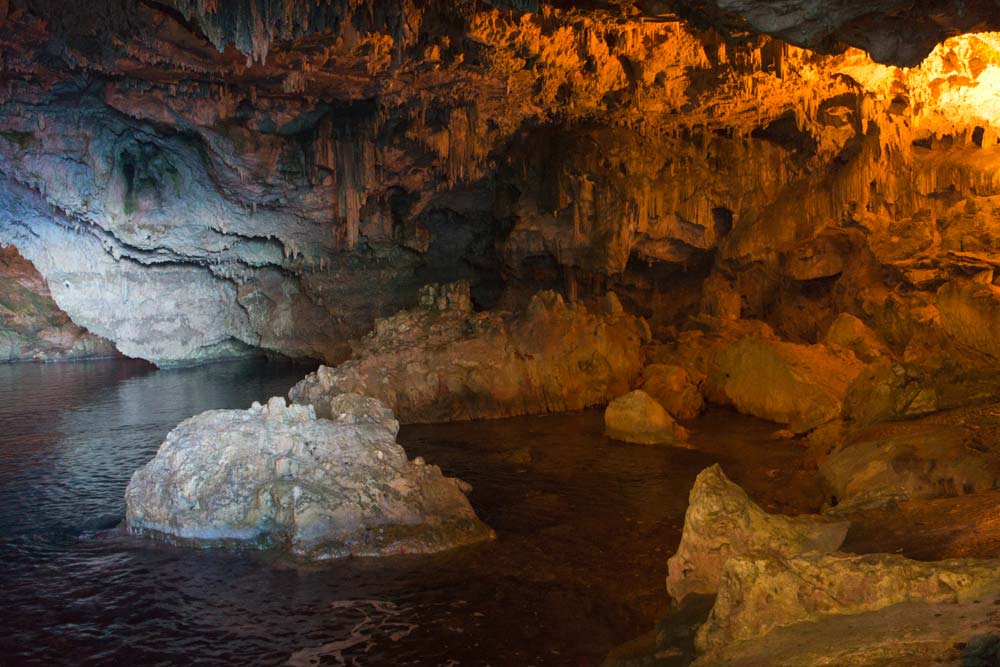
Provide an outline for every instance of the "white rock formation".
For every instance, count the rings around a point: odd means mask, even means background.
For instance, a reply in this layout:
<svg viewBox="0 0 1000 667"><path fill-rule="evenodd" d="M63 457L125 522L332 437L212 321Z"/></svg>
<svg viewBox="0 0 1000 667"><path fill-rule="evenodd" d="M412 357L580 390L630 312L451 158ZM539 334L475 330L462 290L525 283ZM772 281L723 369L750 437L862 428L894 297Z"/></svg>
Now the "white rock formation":
<svg viewBox="0 0 1000 667"><path fill-rule="evenodd" d="M330 402L336 413L333 420L317 419L312 406L286 406L284 398L273 398L264 407L256 404L248 410L211 410L184 422L169 434L153 460L135 473L126 490L126 522L130 532L183 544L284 549L299 557L314 559L434 552L491 538L493 532L478 519L463 493L470 488L458 479L444 477L438 467L426 465L419 456L411 462L394 439L399 426L389 410L376 400L355 394L340 396Z"/></svg>

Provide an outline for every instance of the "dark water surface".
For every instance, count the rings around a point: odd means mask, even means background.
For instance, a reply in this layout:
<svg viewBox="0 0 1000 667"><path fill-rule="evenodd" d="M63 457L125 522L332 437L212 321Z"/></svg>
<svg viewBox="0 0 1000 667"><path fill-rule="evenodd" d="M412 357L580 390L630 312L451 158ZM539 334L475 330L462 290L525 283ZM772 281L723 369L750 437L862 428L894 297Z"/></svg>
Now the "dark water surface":
<svg viewBox="0 0 1000 667"><path fill-rule="evenodd" d="M584 666L600 664L609 649L648 630L666 610L665 559L678 543L690 483L701 468L719 459L741 484L784 488L794 506L802 452L767 439L771 426L715 411L695 424L693 441L706 451L621 445L603 438L600 412L404 428L399 437L410 456L420 455L475 486L470 498L481 518L497 530L496 542L435 556L349 560L308 567L259 555L168 548L110 531L124 516L123 492L132 472L150 459L169 430L182 420L210 408L247 408L252 401L282 394L307 371L302 368L250 361L159 372L140 363L112 362L0 366L0 665L399 665Z"/></svg>

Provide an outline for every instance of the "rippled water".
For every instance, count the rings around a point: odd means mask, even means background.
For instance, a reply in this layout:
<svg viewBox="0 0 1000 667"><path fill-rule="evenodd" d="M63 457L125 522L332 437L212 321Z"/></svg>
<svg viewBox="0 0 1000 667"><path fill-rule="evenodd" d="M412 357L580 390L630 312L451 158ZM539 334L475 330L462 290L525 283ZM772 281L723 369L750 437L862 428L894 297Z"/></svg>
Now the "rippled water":
<svg viewBox="0 0 1000 667"><path fill-rule="evenodd" d="M436 556L349 560L309 567L261 556L169 548L125 537L112 529L124 515L123 492L132 472L151 458L167 432L185 418L211 408L239 408L284 392L306 372L300 367L248 362L160 372L139 363L111 362L0 367L0 665L403 665L582 666L599 664L610 648L646 631L665 610L665 560L678 541L690 483L703 466L720 459L739 482L777 486L792 490L801 455L784 444L768 441L768 426L725 413L713 413L696 424L694 440L705 452L615 444L602 437L600 412L433 426L405 427L399 436L410 456L421 455L475 485L470 498L480 516L499 534L495 542Z"/></svg>

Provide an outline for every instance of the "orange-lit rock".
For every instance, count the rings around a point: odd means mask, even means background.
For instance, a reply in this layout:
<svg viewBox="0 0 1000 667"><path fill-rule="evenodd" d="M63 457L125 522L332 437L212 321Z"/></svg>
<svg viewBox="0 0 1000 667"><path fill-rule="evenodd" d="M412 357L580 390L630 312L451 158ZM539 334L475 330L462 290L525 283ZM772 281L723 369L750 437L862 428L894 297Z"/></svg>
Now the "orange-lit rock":
<svg viewBox="0 0 1000 667"><path fill-rule="evenodd" d="M931 51L927 38L974 27L943 9L932 22L913 19L921 38L889 49L878 20L824 6L822 26L851 25L847 42L875 49L881 60L921 64L907 68L879 64L857 48L826 55L745 31L746 24L814 47L820 38L808 11L776 27L760 2L736 3L726 17L743 16L737 36L720 34L734 25L704 7L683 9L707 23L685 23L668 3L624 3L620 9L541 3L528 13L482 3L435 11L435 3L371 2L288 3L251 21L249 5L176 1L180 16L145 3L118 24L14 3L4 25L12 33L1 54L10 77L0 120L0 154L8 164L5 210L33 209L33 216L11 215L0 224L0 238L33 246L64 242L79 255L39 270L84 286L93 253L66 234L77 228L109 257L96 274L102 282L129 282L128 267L168 262L206 297L197 308L227 315L210 324L192 319L189 344L166 361L205 359L224 349L262 348L335 362L378 319L409 305L422 282L468 278L480 306L496 305L505 286L526 293L570 283L586 297L612 287L662 334L697 312L715 317L759 319L791 342L816 343L842 311L862 316L893 350L907 350L920 323L884 309L888 300L926 300L933 309L941 284L994 266L997 149L998 34L951 37ZM93 287L60 291L56 299L70 316L128 344L133 355L160 358L153 341L130 335L179 320L167 281L147 281L143 289L161 308L138 321L110 316L132 310ZM82 124L49 89L71 89L79 71L101 83L70 96L89 110ZM40 66L49 44L73 66ZM93 34L105 36L106 52L92 53ZM45 257L45 248L25 247L25 255ZM39 227L60 238L40 241Z"/></svg>
<svg viewBox="0 0 1000 667"><path fill-rule="evenodd" d="M994 333L1000 323L1000 287L991 284L992 271L987 271L983 281L949 281L938 290L936 303L940 318L942 329L959 344L995 359L1000 359L1000 346Z"/></svg>
<svg viewBox="0 0 1000 667"><path fill-rule="evenodd" d="M429 286L422 292L421 306L377 322L374 332L359 342L352 359L336 367L323 366L293 388L290 395L294 402L314 405L319 416L329 416L328 399L341 393L357 393L374 397L389 405L402 422L434 422L489 418L572 410L603 404L629 390L639 375L643 361L642 348L649 340L649 328L643 320L622 312L613 294L606 298L605 313L591 311L579 304L569 305L557 294L543 291L534 297L522 313L472 313L467 283L447 286Z"/></svg>
<svg viewBox="0 0 1000 667"><path fill-rule="evenodd" d="M766 338L746 337L722 352L715 359L716 376L713 381L723 396L742 412L785 424L796 433L806 432L840 417L844 399L850 384L863 367L851 352L837 350L820 345L804 346Z"/></svg>
<svg viewBox="0 0 1000 667"><path fill-rule="evenodd" d="M697 645L701 651L721 651L734 642L763 637L777 628L836 615L857 614L879 610L902 602L951 603L970 601L996 594L1000 587L996 561L978 560L958 560L924 563L889 554L863 555L809 553L783 557L744 556L729 560L723 572L718 597L707 622L698 632Z"/></svg>
<svg viewBox="0 0 1000 667"><path fill-rule="evenodd" d="M849 526L848 522L827 522L817 516L790 517L765 513L742 489L727 478L717 464L699 473L690 494L681 541L676 553L668 560L667 591L677 603L692 594L715 594L719 587L721 576L731 558L752 554L791 555L807 551L826 552L836 550L843 542Z"/></svg>
<svg viewBox="0 0 1000 667"><path fill-rule="evenodd" d="M859 360L866 362L870 362L890 354L887 346L879 339L878 335L859 319L847 313L840 313L826 332L823 342L828 345L835 345L852 351Z"/></svg>
<svg viewBox="0 0 1000 667"><path fill-rule="evenodd" d="M663 407L671 416L682 420L693 419L700 414L704 406L704 400L699 390L686 369L680 366L665 364L650 364L643 369L641 389Z"/></svg>
<svg viewBox="0 0 1000 667"><path fill-rule="evenodd" d="M1000 457L996 445L1000 429L999 408L994 405L958 409L903 422L877 424L862 431L820 463L820 473L831 495L840 502L855 506L878 505L906 499L952 496L994 489L1000 485Z"/></svg>
<svg viewBox="0 0 1000 667"><path fill-rule="evenodd" d="M655 444L678 445L687 440L688 435L686 430L674 421L673 417L656 400L643 390L639 389L612 400L608 405L604 413L605 431L611 439L641 444Z"/></svg>

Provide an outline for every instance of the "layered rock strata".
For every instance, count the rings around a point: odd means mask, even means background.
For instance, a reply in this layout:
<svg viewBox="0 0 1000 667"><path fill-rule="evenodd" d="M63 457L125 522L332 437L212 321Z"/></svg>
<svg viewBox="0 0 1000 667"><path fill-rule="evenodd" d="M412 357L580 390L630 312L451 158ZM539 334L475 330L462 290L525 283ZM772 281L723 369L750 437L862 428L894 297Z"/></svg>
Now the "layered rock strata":
<svg viewBox="0 0 1000 667"><path fill-rule="evenodd" d="M570 299L613 289L664 338L695 314L763 319L791 343L815 343L840 313L851 313L873 328L893 352L935 371L943 363L923 343L953 359L961 348L997 367L996 351L974 334L976 323L988 322L996 244L989 216L995 200L997 35L951 36L984 15L983 3L936 3L934 13L903 11L898 3L784 3L782 13L761 2L488 3L254 2L97 3L82 9L33 0L11 0L2 15L3 109L0 115L0 240L15 244L46 278L56 303L77 323L111 340L126 353L168 365L267 350L339 363L350 352L345 342L368 331L375 319L412 305L421 283L468 278L479 306L494 306L504 289L514 295L560 286ZM920 39L884 41L886 24L920 29ZM918 67L883 66L837 40L874 49L876 58ZM830 53L810 52L754 31L768 32ZM931 50L926 39L948 36Z"/></svg>
<svg viewBox="0 0 1000 667"><path fill-rule="evenodd" d="M777 628L838 615L851 615L880 610L903 602L956 603L985 599L1000 594L1000 562L984 560L957 560L926 563L888 554L865 555L806 553L787 557L740 556L729 560L723 571L717 599L709 617L698 633L697 644L701 651L723 650L734 642L761 638ZM927 606L927 612L933 613L933 607Z"/></svg>

